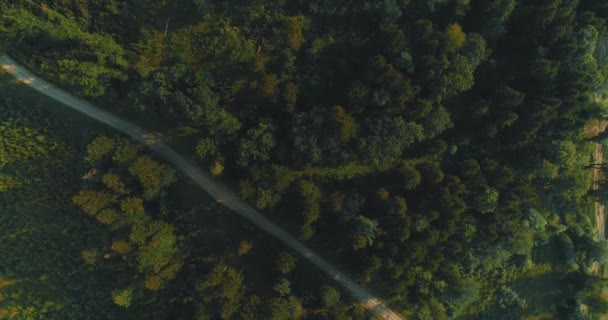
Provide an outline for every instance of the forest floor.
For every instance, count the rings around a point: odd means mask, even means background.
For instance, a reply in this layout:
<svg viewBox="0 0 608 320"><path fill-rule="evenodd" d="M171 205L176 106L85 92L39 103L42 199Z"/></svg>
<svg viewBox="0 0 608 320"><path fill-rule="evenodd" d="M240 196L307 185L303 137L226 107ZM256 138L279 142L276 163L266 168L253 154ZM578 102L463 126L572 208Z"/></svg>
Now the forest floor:
<svg viewBox="0 0 608 320"><path fill-rule="evenodd" d="M102 110L37 77L8 56L4 55L0 57L0 66L22 83L78 112L104 123L146 145L156 153L173 164L175 168L190 178L200 187L225 206L231 209L275 237L286 245L300 254L339 283L349 292L354 299L380 319L393 320L400 320L404 318L395 313L376 297L348 277L341 271L246 203L224 185L211 177L197 166L186 159L161 141L157 141L150 145L150 132L108 112Z"/></svg>

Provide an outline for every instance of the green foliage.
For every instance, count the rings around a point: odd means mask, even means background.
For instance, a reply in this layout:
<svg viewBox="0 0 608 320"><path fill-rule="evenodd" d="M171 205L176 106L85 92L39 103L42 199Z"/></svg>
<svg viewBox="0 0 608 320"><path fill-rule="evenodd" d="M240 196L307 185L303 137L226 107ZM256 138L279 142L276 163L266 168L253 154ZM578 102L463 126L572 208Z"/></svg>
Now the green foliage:
<svg viewBox="0 0 608 320"><path fill-rule="evenodd" d="M400 170L400 172L403 178L404 182L404 187L408 190L412 190L416 188L420 185L422 178L420 172L411 166L407 165L404 165Z"/></svg>
<svg viewBox="0 0 608 320"><path fill-rule="evenodd" d="M85 95L93 97L103 95L106 89L105 88L108 84L106 79L124 79L124 73L120 71L101 66L95 62L84 62L73 59L64 59L57 62L57 71L51 69L52 67L43 65L42 67L50 72L56 72L60 81L81 91Z"/></svg>
<svg viewBox="0 0 608 320"><path fill-rule="evenodd" d="M446 88L445 93L446 96L452 96L470 90L474 84L474 75L475 65L472 65L465 57L457 56L452 62L445 75L443 78L444 84Z"/></svg>
<svg viewBox="0 0 608 320"><path fill-rule="evenodd" d="M285 297L274 299L270 302L270 319L274 320L278 320L299 319L303 317L303 308L300 301L296 298L292 296L287 296L289 297Z"/></svg>
<svg viewBox="0 0 608 320"><path fill-rule="evenodd" d="M288 253L282 252L278 257L276 261L276 267L279 272L283 274L286 274L291 272L295 269L296 265L295 259L292 255Z"/></svg>
<svg viewBox="0 0 608 320"><path fill-rule="evenodd" d="M177 247L176 240L172 226L163 222L153 221L144 226L134 225L130 238L134 242L141 245L137 253L138 268L142 272L150 272L157 273L177 257L179 252Z"/></svg>
<svg viewBox="0 0 608 320"><path fill-rule="evenodd" d="M123 199L120 204L120 208L123 213L127 216L135 216L139 215L144 214L144 210L143 201L141 198L135 197L128 197L130 198Z"/></svg>
<svg viewBox="0 0 608 320"><path fill-rule="evenodd" d="M424 134L426 138L433 138L445 131L453 126L450 114L444 107L440 106L431 111L432 116L427 119L424 124Z"/></svg>
<svg viewBox="0 0 608 320"><path fill-rule="evenodd" d="M124 289L117 289L113 291L112 292L112 299L115 304L121 307L125 308L129 308L132 302L133 296L133 288L128 288Z"/></svg>
<svg viewBox="0 0 608 320"><path fill-rule="evenodd" d="M134 67L135 71L143 78L147 77L161 66L165 42L165 35L160 32L155 32L148 30L143 30L143 39L137 43L137 50L139 54L138 60Z"/></svg>
<svg viewBox="0 0 608 320"><path fill-rule="evenodd" d="M483 214L495 212L494 211L498 208L499 192L495 189L486 185L474 199L473 204L474 208L479 212Z"/></svg>
<svg viewBox="0 0 608 320"><path fill-rule="evenodd" d="M196 290L202 298L207 303L215 302L221 305L220 312L222 318L229 318L240 308L243 298L241 287L242 289L244 278L238 271L222 262L218 262L212 269L202 282L197 284ZM260 303L249 300L249 308L256 307L251 305ZM200 318L207 314L204 312L198 314Z"/></svg>
<svg viewBox="0 0 608 320"><path fill-rule="evenodd" d="M516 254L522 255L526 256L530 254L535 243L534 235L534 231L529 228L524 227L517 230L514 234L510 241L512 247L511 251Z"/></svg>
<svg viewBox="0 0 608 320"><path fill-rule="evenodd" d="M363 149L366 156L373 165L380 166L385 163L395 161L401 158L405 148L416 142L422 140L424 135L422 126L414 122L407 122L401 117L387 118L370 122L367 128L367 135Z"/></svg>
<svg viewBox="0 0 608 320"><path fill-rule="evenodd" d="M556 158L557 162L567 169L573 169L576 159L576 145L571 141L563 141L555 146L556 153Z"/></svg>
<svg viewBox="0 0 608 320"><path fill-rule="evenodd" d="M48 8L38 15L32 12L35 7L22 4L7 6L3 8L0 20L0 30L8 31L5 36L12 41L32 41L53 42L60 47L70 43L75 47L79 47L79 52L73 56L59 59L52 65L45 62L39 68L58 79L63 83L71 86L88 96L98 96L103 95L110 81L127 79L122 71L128 65L125 56L125 51L109 34L88 32L82 29L75 18L64 15L55 10ZM52 56L52 52L42 50L38 52L48 57Z"/></svg>
<svg viewBox="0 0 608 320"><path fill-rule="evenodd" d="M402 242L404 242L408 240L410 236L410 230L412 225L411 218L407 213L407 204L405 199L399 196L397 196L390 201L389 208L387 213L388 215L384 224L387 228L388 233L396 239Z"/></svg>
<svg viewBox="0 0 608 320"><path fill-rule="evenodd" d="M2 175L4 176L0 176L0 192L5 192L18 186L19 184L18 180L15 178L10 176L6 176Z"/></svg>
<svg viewBox="0 0 608 320"><path fill-rule="evenodd" d="M53 146L48 146L43 135L30 128L18 128L11 125L3 124L0 128L1 139L0 140L0 169L15 162L28 160L44 154L48 152L48 148Z"/></svg>
<svg viewBox="0 0 608 320"><path fill-rule="evenodd" d="M116 240L112 242L112 244L111 249L119 254L124 255L128 254L131 250L131 245L127 242L123 240Z"/></svg>
<svg viewBox="0 0 608 320"><path fill-rule="evenodd" d="M296 51L300 49L305 39L304 40L303 30L306 24L305 16L293 16L291 17L285 17L284 21L285 25L285 30L287 38L287 43L290 48Z"/></svg>
<svg viewBox="0 0 608 320"><path fill-rule="evenodd" d="M327 308L330 308L334 306L339 303L341 295L340 295L339 291L332 287L326 286L324 286L321 291L323 305Z"/></svg>
<svg viewBox="0 0 608 320"><path fill-rule="evenodd" d="M113 152L115 147L116 142L115 139L102 135L95 138L87 147L87 154L85 160L90 164L94 164L102 160L106 156L107 156Z"/></svg>
<svg viewBox="0 0 608 320"><path fill-rule="evenodd" d="M73 203L78 206L86 213L92 216L96 215L100 210L104 209L113 204L117 202L117 197L110 193L100 191L90 190L82 190L72 198Z"/></svg>
<svg viewBox="0 0 608 320"><path fill-rule="evenodd" d="M210 172L211 172L213 176L219 176L223 174L224 168L223 163L217 160L216 160L210 168Z"/></svg>
<svg viewBox="0 0 608 320"><path fill-rule="evenodd" d="M466 40L466 36L461 27L457 22L453 24L449 25L446 29L445 33L447 38L448 45L452 50L456 50L462 48L465 44Z"/></svg>
<svg viewBox="0 0 608 320"><path fill-rule="evenodd" d="M283 93L283 98L285 102L287 110L287 111L292 112L295 110L296 102L297 104L298 94L298 88L297 84L290 82L285 85L285 87Z"/></svg>
<svg viewBox="0 0 608 320"><path fill-rule="evenodd" d="M517 307L521 308L525 308L527 305L526 301L519 297L518 293L512 289L508 287L501 287L499 292L498 299L498 303L500 307L504 309Z"/></svg>
<svg viewBox="0 0 608 320"><path fill-rule="evenodd" d="M86 264L90 266L94 266L96 264L98 256L98 254L96 250L84 250L81 255L84 262Z"/></svg>
<svg viewBox="0 0 608 320"><path fill-rule="evenodd" d="M286 279L282 278L277 282L273 288L273 290L279 294L281 296L287 296L291 294L290 282Z"/></svg>
<svg viewBox="0 0 608 320"><path fill-rule="evenodd" d="M156 197L160 193L161 188L173 182L174 176L173 171L153 160L149 157L144 155L145 156L140 156L133 162L129 168L129 172L138 180L143 190L143 199L151 199Z"/></svg>
<svg viewBox="0 0 608 320"><path fill-rule="evenodd" d="M109 249L122 256L122 260L144 276L144 288L156 292L163 288L168 281L174 279L183 265L181 252L173 226L165 222L153 219L146 212L146 206L154 211L160 209L156 201L161 191L173 182L173 171L146 155L137 156L139 149L127 141L113 139L102 136L95 139L87 148L88 154L86 161L93 166L110 166L109 171L99 179L91 182L104 191L90 190L81 190L71 200L86 213L96 217L98 222L107 226L121 238L128 234L130 241L113 240ZM135 298L133 286L126 290L113 291L113 301L120 306L127 308ZM114 162L103 162L104 158L109 157L116 148L113 158ZM112 259L113 254L105 254L103 259Z"/></svg>
<svg viewBox="0 0 608 320"><path fill-rule="evenodd" d="M313 237L315 232L313 228L310 224L305 224L300 227L300 231L299 235L300 239L304 240L308 240L312 238Z"/></svg>
<svg viewBox="0 0 608 320"><path fill-rule="evenodd" d="M346 113L342 106L335 106L335 122L337 123L339 132L339 136L342 142L347 142L356 136L357 132L357 125L353 116Z"/></svg>
<svg viewBox="0 0 608 320"><path fill-rule="evenodd" d="M268 75L264 75L261 81L260 88L262 94L266 97L272 99L270 100L275 100L277 95L278 91L279 80L276 74L266 74Z"/></svg>
<svg viewBox="0 0 608 320"><path fill-rule="evenodd" d="M438 301L436 299L432 299L421 308L418 315L418 319L448 320L446 308Z"/></svg>
<svg viewBox="0 0 608 320"><path fill-rule="evenodd" d="M58 143L41 132L9 121L0 122L0 192L6 192L29 182L30 178L24 177L23 171L14 166L22 163L39 161L48 157L51 153L59 151L61 148ZM52 170L40 165L40 170Z"/></svg>
<svg viewBox="0 0 608 320"><path fill-rule="evenodd" d="M195 151L197 156L201 159L206 159L210 157L213 157L217 152L217 146L215 142L211 139L209 138L204 138L200 139L196 147Z"/></svg>
<svg viewBox="0 0 608 320"><path fill-rule="evenodd" d="M128 194L129 192L123 182L121 181L119 176L110 172L110 173L103 175L102 180L105 186L109 189L115 193L120 194Z"/></svg>
<svg viewBox="0 0 608 320"><path fill-rule="evenodd" d="M506 32L506 23L510 15L512 14L517 3L515 0L493 0L484 2L481 6L483 11L480 15L483 25L482 29L484 36L491 39L499 36Z"/></svg>
<svg viewBox="0 0 608 320"><path fill-rule="evenodd" d="M116 146L115 152L112 158L116 163L121 164L127 163L135 159L140 150L139 148L128 141L120 141Z"/></svg>
<svg viewBox="0 0 608 320"><path fill-rule="evenodd" d="M280 199L279 195L274 192L273 190L267 189L260 189L257 192L256 208L262 209L274 206Z"/></svg>
<svg viewBox="0 0 608 320"><path fill-rule="evenodd" d="M246 136L243 140L240 145L239 161L238 162L239 165L245 167L251 162L261 162L270 158L270 152L276 145L274 134L275 129L272 124L265 122L260 122L257 127L247 131Z"/></svg>
<svg viewBox="0 0 608 320"><path fill-rule="evenodd" d="M372 220L366 217L360 215L354 218L355 233L353 236L354 241L353 248L356 249L361 249L372 245L378 231L378 221Z"/></svg>
<svg viewBox="0 0 608 320"><path fill-rule="evenodd" d="M105 209L98 213L96 217L99 222L106 225L110 225L117 221L119 219L119 215L118 214L115 210L111 209Z"/></svg>
<svg viewBox="0 0 608 320"><path fill-rule="evenodd" d="M196 5L198 9L203 16L207 16L211 14L212 13L213 7L212 1L208 0L194 0L194 2Z"/></svg>
<svg viewBox="0 0 608 320"><path fill-rule="evenodd" d="M253 42L243 36L238 27L231 25L228 20L218 20L207 24L203 23L193 29L194 33L189 40L191 43L191 51L185 53L194 55L191 57L186 56L187 59L199 59L214 67L237 65L241 65L251 63L255 55L254 46Z"/></svg>

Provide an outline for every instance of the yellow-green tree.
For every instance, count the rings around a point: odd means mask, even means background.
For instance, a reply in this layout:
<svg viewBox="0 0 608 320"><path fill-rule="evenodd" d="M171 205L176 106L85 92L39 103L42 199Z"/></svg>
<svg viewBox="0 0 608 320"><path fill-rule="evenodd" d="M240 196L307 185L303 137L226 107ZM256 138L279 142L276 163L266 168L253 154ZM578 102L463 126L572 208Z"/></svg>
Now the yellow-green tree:
<svg viewBox="0 0 608 320"><path fill-rule="evenodd" d="M449 47L454 50L459 49L463 47L466 41L466 35L462 29L461 25L457 23L453 23L446 28L445 35L446 35Z"/></svg>
<svg viewBox="0 0 608 320"><path fill-rule="evenodd" d="M115 304L121 307L126 308L130 307L133 297L133 288L129 288L121 289L117 289L112 292L112 299Z"/></svg>
<svg viewBox="0 0 608 320"><path fill-rule="evenodd" d="M131 165L129 168L129 172L137 179L143 189L143 199L153 199L158 195L162 187L172 182L175 174L165 166L158 163L148 156L144 155L138 157Z"/></svg>

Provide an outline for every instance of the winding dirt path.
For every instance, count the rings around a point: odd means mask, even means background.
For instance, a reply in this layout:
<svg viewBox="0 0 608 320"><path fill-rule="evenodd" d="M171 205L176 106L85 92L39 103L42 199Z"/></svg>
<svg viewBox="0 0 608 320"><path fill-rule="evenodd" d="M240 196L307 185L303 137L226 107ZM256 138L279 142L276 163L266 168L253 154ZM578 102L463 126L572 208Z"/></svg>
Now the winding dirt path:
<svg viewBox="0 0 608 320"><path fill-rule="evenodd" d="M106 124L142 143L166 160L173 164L175 168L187 176L220 203L231 209L274 237L301 255L340 284L354 299L378 318L388 320L403 320L405 319L387 307L384 303L362 286L351 279L343 272L263 215L240 198L222 183L214 178L161 141L150 142L150 132L106 111L102 110L83 100L74 96L36 76L7 55L1 55L0 60L0 67L26 85L74 110Z"/></svg>

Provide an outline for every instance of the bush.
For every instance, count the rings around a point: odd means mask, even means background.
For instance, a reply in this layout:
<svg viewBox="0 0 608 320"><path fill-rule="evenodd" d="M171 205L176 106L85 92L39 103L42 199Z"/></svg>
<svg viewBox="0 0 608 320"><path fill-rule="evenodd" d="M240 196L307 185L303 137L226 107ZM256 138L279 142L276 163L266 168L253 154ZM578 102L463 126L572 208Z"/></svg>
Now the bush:
<svg viewBox="0 0 608 320"><path fill-rule="evenodd" d="M128 308L131 305L133 297L133 288L128 288L124 289L120 289L114 290L112 292L112 299L115 304L119 306L124 308Z"/></svg>
<svg viewBox="0 0 608 320"><path fill-rule="evenodd" d="M283 252L284 253L280 253L276 261L276 267L278 271L284 274L289 273L294 270L296 266L296 262L294 257L291 254Z"/></svg>

